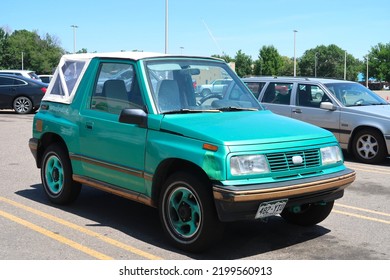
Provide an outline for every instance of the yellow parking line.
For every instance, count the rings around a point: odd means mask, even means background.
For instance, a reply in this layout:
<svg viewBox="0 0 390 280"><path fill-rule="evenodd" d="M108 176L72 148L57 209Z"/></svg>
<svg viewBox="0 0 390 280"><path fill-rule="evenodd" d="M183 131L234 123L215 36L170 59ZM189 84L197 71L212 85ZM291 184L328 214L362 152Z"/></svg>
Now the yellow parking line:
<svg viewBox="0 0 390 280"><path fill-rule="evenodd" d="M80 244L62 236L58 234L52 232L34 224L25 220L8 213L0 210L0 216L2 216L14 222L18 223L31 229L46 236L69 246L85 253L95 258L102 260L112 260L113 258L94 250Z"/></svg>
<svg viewBox="0 0 390 280"><path fill-rule="evenodd" d="M9 199L0 196L0 201L2 201L35 214L73 229L88 235L99 239L105 242L122 249L143 257L147 259L156 260L160 260L163 259L159 257L141 250L123 243L105 236L75 224L69 222L62 219L46 213L24 205Z"/></svg>
<svg viewBox="0 0 390 280"><path fill-rule="evenodd" d="M379 215L386 216L390 217L390 214L388 213L381 212L373 210L366 209L353 206L351 206L343 204L335 203L335 206L337 206L351 209L360 211L374 214Z"/></svg>
<svg viewBox="0 0 390 280"><path fill-rule="evenodd" d="M354 217L367 220L378 222L386 224L390 224L390 221L374 218L361 215L351 213L337 210L332 210L332 212L345 215Z"/></svg>

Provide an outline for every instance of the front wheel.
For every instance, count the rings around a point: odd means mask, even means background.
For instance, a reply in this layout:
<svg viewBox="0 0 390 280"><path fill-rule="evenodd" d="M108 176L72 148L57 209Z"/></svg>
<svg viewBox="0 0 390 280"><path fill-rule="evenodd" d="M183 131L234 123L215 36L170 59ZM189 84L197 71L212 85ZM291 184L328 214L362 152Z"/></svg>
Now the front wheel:
<svg viewBox="0 0 390 280"><path fill-rule="evenodd" d="M62 146L58 144L52 144L44 151L41 172L41 179L46 194L51 202L58 204L67 204L73 202L79 194L81 189L81 184L73 181L72 176L72 169L69 157Z"/></svg>
<svg viewBox="0 0 390 280"><path fill-rule="evenodd" d="M296 206L291 207L284 209L281 215L287 222L298 225L303 226L311 226L319 223L323 221L329 215L332 210L334 203L334 201L324 203L313 203Z"/></svg>
<svg viewBox="0 0 390 280"><path fill-rule="evenodd" d="M160 218L165 232L168 237L173 244L180 249L192 252L199 252L208 248L216 239L223 230L222 223L218 220L213 200L211 189L211 184L204 179L189 173L183 172L178 172L169 177L164 185L160 196L159 207Z"/></svg>
<svg viewBox="0 0 390 280"><path fill-rule="evenodd" d="M353 148L352 146L353 153L356 159L364 163L374 164L375 163L379 163L383 161L387 155L387 149L383 137L381 133L375 130L371 129L364 130L358 131L353 140Z"/></svg>

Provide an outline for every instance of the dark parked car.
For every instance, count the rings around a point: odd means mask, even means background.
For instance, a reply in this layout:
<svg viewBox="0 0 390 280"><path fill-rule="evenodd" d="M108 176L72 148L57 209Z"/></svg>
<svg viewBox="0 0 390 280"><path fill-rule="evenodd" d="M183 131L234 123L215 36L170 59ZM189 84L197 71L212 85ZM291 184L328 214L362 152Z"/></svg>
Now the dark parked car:
<svg viewBox="0 0 390 280"><path fill-rule="evenodd" d="M41 100L45 93L48 85L39 81L27 78L21 76L9 75L0 74L0 109L14 109L17 113L22 114L26 114L35 111L39 108Z"/></svg>

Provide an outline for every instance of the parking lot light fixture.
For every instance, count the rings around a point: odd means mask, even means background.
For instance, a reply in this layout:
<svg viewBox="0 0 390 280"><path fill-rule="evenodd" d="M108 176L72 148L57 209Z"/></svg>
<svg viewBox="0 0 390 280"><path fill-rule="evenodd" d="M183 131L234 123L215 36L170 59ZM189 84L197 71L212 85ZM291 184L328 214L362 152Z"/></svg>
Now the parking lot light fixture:
<svg viewBox="0 0 390 280"><path fill-rule="evenodd" d="M73 29L73 45L74 51L72 52L76 53L76 28L78 28L78 26L76 25L71 25L71 26Z"/></svg>
<svg viewBox="0 0 390 280"><path fill-rule="evenodd" d="M297 30L293 30L294 34L294 77L296 77L296 33L298 32Z"/></svg>

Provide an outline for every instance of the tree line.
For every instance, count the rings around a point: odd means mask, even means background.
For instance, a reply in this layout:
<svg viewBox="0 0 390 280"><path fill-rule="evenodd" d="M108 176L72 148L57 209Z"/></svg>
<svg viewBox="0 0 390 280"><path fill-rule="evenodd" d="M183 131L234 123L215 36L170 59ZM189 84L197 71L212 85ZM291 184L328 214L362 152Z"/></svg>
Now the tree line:
<svg viewBox="0 0 390 280"><path fill-rule="evenodd" d="M369 73L369 77L374 77L380 81L390 81L390 43L386 44L380 43L371 48L364 61L357 59L346 51L333 44L328 46L320 45L312 49L306 50L302 56L296 59L296 72L297 76L317 77L323 77L343 79L345 74L347 80L356 81L360 72L365 77L368 62ZM48 34L42 36L38 35L37 31L17 30L13 32L7 32L4 28L0 28L0 69L27 69L36 71L39 74L51 74L57 65L59 60L63 54L67 53L61 46L57 38ZM223 59L227 62L235 62L235 70L240 77L255 75L282 76L293 76L294 68L294 63L293 58L280 55L277 49L272 45L262 47L259 51L258 57L254 60L251 56L245 54L242 50L238 50L234 58L226 54L220 55L211 55ZM78 51L78 53L84 53L88 50L84 48Z"/></svg>
<svg viewBox="0 0 390 280"><path fill-rule="evenodd" d="M339 47L333 44L327 46L321 45L305 51L303 55L296 59L296 75L306 77L317 77L343 79L354 81L358 80L358 74L362 74L365 80L367 73L367 65L369 70L368 77L373 77L379 81L385 81L390 82L390 43L386 44L380 43L373 47L363 61L356 58ZM264 46L259 50L258 59L254 60L250 56L239 50L234 58L227 55L212 55L215 57L221 58L228 62L235 62L235 70L240 77L249 76L253 75L257 76L261 75L266 76L293 76L294 72L294 59L289 57L280 55L277 49L273 45Z"/></svg>

